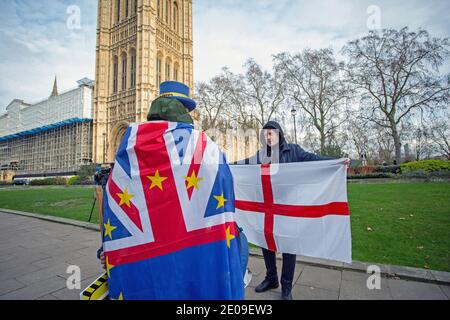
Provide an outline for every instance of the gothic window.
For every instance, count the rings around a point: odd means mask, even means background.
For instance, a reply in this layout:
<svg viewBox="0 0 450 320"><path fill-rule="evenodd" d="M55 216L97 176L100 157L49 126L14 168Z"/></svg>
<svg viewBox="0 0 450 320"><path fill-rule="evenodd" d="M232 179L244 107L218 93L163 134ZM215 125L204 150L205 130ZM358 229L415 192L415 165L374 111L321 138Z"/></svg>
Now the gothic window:
<svg viewBox="0 0 450 320"><path fill-rule="evenodd" d="M166 62L165 67L165 79L166 81L170 80L170 62L168 62L170 61Z"/></svg>
<svg viewBox="0 0 450 320"><path fill-rule="evenodd" d="M173 75L173 79L176 81L178 81L178 72L179 74L178 68L179 68L177 64L175 64L174 67Z"/></svg>
<svg viewBox="0 0 450 320"><path fill-rule="evenodd" d="M125 3L125 17L128 18L129 14L129 0L126 0Z"/></svg>
<svg viewBox="0 0 450 320"><path fill-rule="evenodd" d="M137 14L137 4L138 0L133 0L134 2L133 1L133 6L134 10L133 8L133 14Z"/></svg>
<svg viewBox="0 0 450 320"><path fill-rule="evenodd" d="M117 0L116 3L116 21L117 23L120 22L121 1L119 0Z"/></svg>
<svg viewBox="0 0 450 320"><path fill-rule="evenodd" d="M179 31L178 24L178 6L176 2L174 2L173 15L173 29L177 32Z"/></svg>
<svg viewBox="0 0 450 320"><path fill-rule="evenodd" d="M158 89L159 87L159 86L162 81L162 62L160 57L157 57L156 66L156 85Z"/></svg>
<svg viewBox="0 0 450 320"><path fill-rule="evenodd" d="M122 59L122 85L121 87L122 91L125 91L127 87L127 55L125 54L123 54Z"/></svg>
<svg viewBox="0 0 450 320"><path fill-rule="evenodd" d="M161 0L157 0L157 14L158 18L161 18Z"/></svg>
<svg viewBox="0 0 450 320"><path fill-rule="evenodd" d="M131 60L131 88L134 88L136 85L136 51L134 50L132 51Z"/></svg>
<svg viewBox="0 0 450 320"><path fill-rule="evenodd" d="M114 57L113 68L113 93L117 93L118 91L118 58L116 57Z"/></svg>
<svg viewBox="0 0 450 320"><path fill-rule="evenodd" d="M166 13L165 17L167 25L169 23L170 9L170 1L168 0L166 0Z"/></svg>

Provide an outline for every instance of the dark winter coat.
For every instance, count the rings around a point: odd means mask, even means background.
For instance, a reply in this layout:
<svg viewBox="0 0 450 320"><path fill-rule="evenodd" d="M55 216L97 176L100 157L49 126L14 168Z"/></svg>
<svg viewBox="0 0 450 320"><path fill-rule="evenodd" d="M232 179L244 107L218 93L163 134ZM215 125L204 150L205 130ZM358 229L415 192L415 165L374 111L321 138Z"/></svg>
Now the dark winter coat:
<svg viewBox="0 0 450 320"><path fill-rule="evenodd" d="M251 164L274 163L290 163L299 162L316 161L331 160L332 158L320 156L306 151L296 144L290 144L285 140L284 133L280 125L274 121L269 121L262 129L274 129L279 131L279 148L272 150L271 147L266 145L264 137L262 133L260 139L262 147L254 157L236 163L240 164Z"/></svg>

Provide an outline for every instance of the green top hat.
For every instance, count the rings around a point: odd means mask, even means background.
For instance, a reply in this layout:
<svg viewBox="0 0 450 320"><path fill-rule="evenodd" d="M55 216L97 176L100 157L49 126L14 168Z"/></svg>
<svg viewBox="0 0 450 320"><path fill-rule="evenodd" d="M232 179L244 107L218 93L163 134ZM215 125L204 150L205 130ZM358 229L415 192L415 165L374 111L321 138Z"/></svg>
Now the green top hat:
<svg viewBox="0 0 450 320"><path fill-rule="evenodd" d="M150 110L147 117L147 121L162 121L177 122L184 123L193 124L193 120L190 115L187 108L177 99L172 99L159 97L152 102Z"/></svg>

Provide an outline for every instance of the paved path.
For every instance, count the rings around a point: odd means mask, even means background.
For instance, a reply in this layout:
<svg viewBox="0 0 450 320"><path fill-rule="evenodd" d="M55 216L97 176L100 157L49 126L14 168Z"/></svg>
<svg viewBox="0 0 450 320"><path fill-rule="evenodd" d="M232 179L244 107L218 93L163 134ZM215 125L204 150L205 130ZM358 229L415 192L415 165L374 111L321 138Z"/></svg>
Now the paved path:
<svg viewBox="0 0 450 320"><path fill-rule="evenodd" d="M95 256L96 251L100 244L100 238L97 232L73 226L65 225L17 215L8 214L0 212L0 300L11 299L79 299L80 290L70 290L66 289L67 269L68 265L76 265L81 267L82 288L86 287L102 273L100 266ZM435 299L450 300L450 286L419 282L381 278L381 290L368 290L366 286L367 275L359 272L334 270L298 264L296 269L293 293L294 299L302 300L313 299ZM250 257L250 269L254 276L252 281L246 292L246 299L264 300L279 299L280 295L280 289L261 294L255 294L254 287L264 278L265 270L263 260L257 257Z"/></svg>

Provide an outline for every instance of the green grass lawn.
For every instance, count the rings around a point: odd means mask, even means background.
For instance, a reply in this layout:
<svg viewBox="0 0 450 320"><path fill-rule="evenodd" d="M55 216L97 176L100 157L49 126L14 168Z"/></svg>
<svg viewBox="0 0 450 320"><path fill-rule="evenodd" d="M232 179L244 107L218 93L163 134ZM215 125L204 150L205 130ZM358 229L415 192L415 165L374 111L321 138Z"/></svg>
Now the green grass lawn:
<svg viewBox="0 0 450 320"><path fill-rule="evenodd" d="M350 184L348 193L352 217L353 255L353 260L400 265L446 271L450 271L450 183L406 183L404 184Z"/></svg>
<svg viewBox="0 0 450 320"><path fill-rule="evenodd" d="M28 188L18 187L17 190L5 189L0 189L0 208L3 208L28 212L37 213L74 219L76 220L87 221L89 217L94 200L94 188L78 187L58 187L48 187ZM92 216L91 222L98 223L97 203Z"/></svg>
<svg viewBox="0 0 450 320"><path fill-rule="evenodd" d="M392 184L349 184L349 199L352 216L353 254L354 260L425 268L437 270L450 271L450 183L394 183ZM75 187L49 187L41 188L0 189L0 208L6 208L57 216L87 221L93 202L94 189ZM97 221L97 211L94 211L92 223Z"/></svg>

